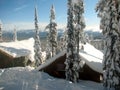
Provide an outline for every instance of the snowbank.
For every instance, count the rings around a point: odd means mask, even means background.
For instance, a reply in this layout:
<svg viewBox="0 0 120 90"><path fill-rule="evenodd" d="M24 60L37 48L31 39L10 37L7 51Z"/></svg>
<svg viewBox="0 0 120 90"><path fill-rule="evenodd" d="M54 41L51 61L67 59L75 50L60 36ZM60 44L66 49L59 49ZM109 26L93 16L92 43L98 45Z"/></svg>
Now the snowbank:
<svg viewBox="0 0 120 90"><path fill-rule="evenodd" d="M54 78L43 72L39 72L34 70L33 68L29 67L24 67L26 68L20 67L16 67L18 68L1 69L0 70L0 90L28 90L103 90L102 84L101 83L97 83L89 81L82 81L82 79L79 83L75 84L72 83L68 81L61 79Z"/></svg>
<svg viewBox="0 0 120 90"><path fill-rule="evenodd" d="M29 39L20 41L10 42L6 42L0 43L0 50L4 51L5 52L14 57L28 56L29 55L30 60L33 61L34 61L34 47L33 49L34 43L34 39L32 38Z"/></svg>

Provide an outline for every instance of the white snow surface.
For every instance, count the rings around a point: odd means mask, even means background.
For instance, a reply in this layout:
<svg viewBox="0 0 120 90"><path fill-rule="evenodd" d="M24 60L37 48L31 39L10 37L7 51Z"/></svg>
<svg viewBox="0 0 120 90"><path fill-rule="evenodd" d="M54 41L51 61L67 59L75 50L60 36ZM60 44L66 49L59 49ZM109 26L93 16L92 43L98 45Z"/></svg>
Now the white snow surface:
<svg viewBox="0 0 120 90"><path fill-rule="evenodd" d="M1 50L7 53L13 57L29 56L30 60L33 61L34 61L34 47L33 49L34 44L34 40L35 39L31 38L30 39L18 41L12 42L6 42L0 43L0 50Z"/></svg>
<svg viewBox="0 0 120 90"><path fill-rule="evenodd" d="M94 70L100 73L103 73L102 66L103 57L103 53L99 50L95 48L95 47L88 43L84 44L86 45L82 45L84 46L84 50L80 51L79 53L81 57L89 67L90 67Z"/></svg>
<svg viewBox="0 0 120 90"><path fill-rule="evenodd" d="M84 81L80 80L79 83L75 83L75 84L70 82L63 79L60 79L54 78L43 72L39 72L34 70L34 68L28 67L16 67L16 68L0 69L0 90L103 90L103 87L101 83L99 83L88 81Z"/></svg>
<svg viewBox="0 0 120 90"><path fill-rule="evenodd" d="M74 5L75 4L80 5L78 4L82 1L80 0L72 0L72 4Z"/></svg>
<svg viewBox="0 0 120 90"><path fill-rule="evenodd" d="M80 50L79 56L80 55L82 59L83 60L84 60L87 65L92 69L97 72L102 73L103 71L102 70L102 66L103 54L99 49L98 51L95 47L88 43L84 44L86 45L83 44L84 50ZM64 55L65 55L66 51L63 51L61 52L52 58L46 61L47 62L43 64L38 67L37 70L39 70L47 66L53 62L58 58Z"/></svg>

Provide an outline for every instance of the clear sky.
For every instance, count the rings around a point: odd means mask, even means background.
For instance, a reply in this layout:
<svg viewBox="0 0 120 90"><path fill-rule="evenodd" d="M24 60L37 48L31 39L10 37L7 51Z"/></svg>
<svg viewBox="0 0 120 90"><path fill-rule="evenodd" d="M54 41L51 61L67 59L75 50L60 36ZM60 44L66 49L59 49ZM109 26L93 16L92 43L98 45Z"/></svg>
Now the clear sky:
<svg viewBox="0 0 120 90"><path fill-rule="evenodd" d="M0 0L0 20L1 20L3 24L3 28L8 30L14 28L14 24L18 29L33 29L34 27L34 8L37 3L38 10L39 26L42 30L49 22L50 10L52 3L55 7L56 15L56 21L58 25L58 28L64 28L66 26L67 18L67 0ZM84 0L85 8L85 13L84 15L86 23L86 29L91 29L98 30L99 28L99 19L97 17L97 13L95 13L95 7L98 0Z"/></svg>

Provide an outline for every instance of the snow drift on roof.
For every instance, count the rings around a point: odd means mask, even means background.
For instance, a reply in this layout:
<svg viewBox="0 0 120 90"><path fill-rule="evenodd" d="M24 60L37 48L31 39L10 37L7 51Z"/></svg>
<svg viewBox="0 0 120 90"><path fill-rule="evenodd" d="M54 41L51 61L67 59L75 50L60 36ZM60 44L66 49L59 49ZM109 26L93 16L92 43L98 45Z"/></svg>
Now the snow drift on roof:
<svg viewBox="0 0 120 90"><path fill-rule="evenodd" d="M79 53L82 58L86 63L89 67L96 71L100 73L102 73L102 67L103 53L99 50L98 50L93 46L88 43L87 42L84 46L84 50L80 51Z"/></svg>
<svg viewBox="0 0 120 90"><path fill-rule="evenodd" d="M32 60L33 62L34 58L34 47L33 49L34 43L34 39L32 38L29 39L20 41L10 42L6 42L0 43L0 50L1 50L14 57L28 56L29 55L30 60Z"/></svg>
<svg viewBox="0 0 120 90"><path fill-rule="evenodd" d="M102 73L102 67L103 53L102 52L98 50L94 47L88 43L84 44L86 45L82 45L84 46L84 50L80 50L80 53L79 54L81 57L89 67L97 72ZM38 67L37 70L39 70L47 66L52 63L58 58L64 55L65 55L65 53L67 52L64 51L60 52L60 53L56 55L52 58L48 60L43 64Z"/></svg>

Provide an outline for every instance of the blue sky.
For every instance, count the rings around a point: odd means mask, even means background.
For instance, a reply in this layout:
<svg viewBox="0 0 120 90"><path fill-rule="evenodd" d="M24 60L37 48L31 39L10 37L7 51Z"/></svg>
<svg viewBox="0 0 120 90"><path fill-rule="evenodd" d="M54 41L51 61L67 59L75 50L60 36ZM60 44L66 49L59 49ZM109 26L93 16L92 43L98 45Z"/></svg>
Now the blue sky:
<svg viewBox="0 0 120 90"><path fill-rule="evenodd" d="M52 4L55 6L56 16L56 21L58 25L58 28L64 28L66 24L67 20L67 0L0 0L0 18L3 24L4 29L9 29L7 30L14 28L14 24L15 25L19 28L17 29L27 29L34 28L34 8L37 3L38 10L39 26L42 30L49 22L50 8ZM85 8L85 13L84 15L86 23L86 29L94 29L98 30L99 28L99 19L97 17L97 13L95 13L95 7L98 0L84 0Z"/></svg>

